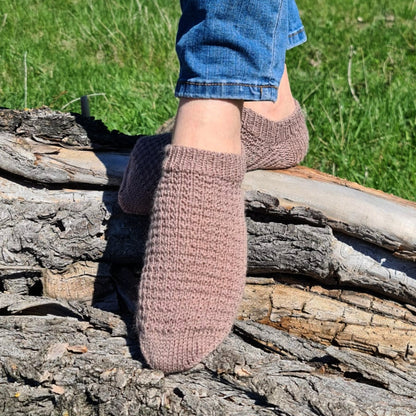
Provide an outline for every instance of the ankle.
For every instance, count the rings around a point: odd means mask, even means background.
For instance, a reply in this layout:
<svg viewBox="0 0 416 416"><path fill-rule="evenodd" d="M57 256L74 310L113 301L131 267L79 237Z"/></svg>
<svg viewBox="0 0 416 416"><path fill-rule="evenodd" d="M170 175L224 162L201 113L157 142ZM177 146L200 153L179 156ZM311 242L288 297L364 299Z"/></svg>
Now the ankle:
<svg viewBox="0 0 416 416"><path fill-rule="evenodd" d="M185 99L181 99L178 110L174 129L173 133L172 144L216 152L241 154L241 121L242 101L238 100Z"/></svg>
<svg viewBox="0 0 416 416"><path fill-rule="evenodd" d="M276 102L259 101L257 102L248 102L244 103L244 106L251 109L271 121L280 121L290 116L295 110L295 101L292 95L286 65L280 82L278 93L278 97Z"/></svg>
<svg viewBox="0 0 416 416"><path fill-rule="evenodd" d="M279 100L275 103L266 101L250 102L244 103L244 107L249 108L268 120L277 122L285 119L292 115L295 110L295 102L294 98L290 94L290 97L287 97L283 100Z"/></svg>

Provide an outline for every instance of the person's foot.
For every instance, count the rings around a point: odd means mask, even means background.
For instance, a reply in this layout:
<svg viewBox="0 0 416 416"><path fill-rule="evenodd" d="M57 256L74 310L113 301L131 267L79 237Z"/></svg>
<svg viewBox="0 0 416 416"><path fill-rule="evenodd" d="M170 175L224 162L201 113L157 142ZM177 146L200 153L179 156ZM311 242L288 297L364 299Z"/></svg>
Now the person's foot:
<svg viewBox="0 0 416 416"><path fill-rule="evenodd" d="M247 170L266 169L280 169L292 167L301 162L307 153L309 138L304 115L299 103L295 100L294 111L288 117L280 121L276 122L267 119L248 108L244 108L242 112L241 141L245 149L247 161ZM164 152L164 148L173 141L170 133L160 135L143 137L139 139L131 153L130 160L125 172L119 192L119 203L124 212L139 215L148 215L151 209L154 193L161 174L161 169Z"/></svg>
<svg viewBox="0 0 416 416"><path fill-rule="evenodd" d="M138 303L137 324L141 351L150 367L169 373L191 369L218 346L230 331L244 290L247 257L245 221L241 185L245 170L245 162L243 156L230 153L220 153L169 144L166 149L160 181L156 190L144 265L140 282Z"/></svg>

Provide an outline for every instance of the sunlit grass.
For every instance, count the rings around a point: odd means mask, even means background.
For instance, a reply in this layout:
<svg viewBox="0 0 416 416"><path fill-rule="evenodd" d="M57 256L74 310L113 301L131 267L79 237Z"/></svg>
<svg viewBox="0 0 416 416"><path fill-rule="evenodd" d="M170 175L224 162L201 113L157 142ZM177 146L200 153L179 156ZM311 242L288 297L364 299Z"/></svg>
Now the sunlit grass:
<svg viewBox="0 0 416 416"><path fill-rule="evenodd" d="M105 94L91 97L91 111L95 117L103 119L110 128L116 128L129 133L149 133L174 113L176 101L172 94L177 74L177 64L174 46L179 6L167 0L148 1L130 0L122 1L62 0L0 1L0 35L2 39L0 74L0 105L14 108L48 106L58 110L81 95L98 93ZM24 56L27 52L27 104L24 99ZM64 109L68 111L79 111L79 101Z"/></svg>
<svg viewBox="0 0 416 416"><path fill-rule="evenodd" d="M348 2L337 0L331 2L300 0L298 4L302 11L302 15L309 39L308 43L288 53L287 62L290 72L293 91L307 111L311 138L311 148L305 162L308 166L416 201L416 160L415 156L416 136L416 1L370 1L362 2L355 0Z"/></svg>

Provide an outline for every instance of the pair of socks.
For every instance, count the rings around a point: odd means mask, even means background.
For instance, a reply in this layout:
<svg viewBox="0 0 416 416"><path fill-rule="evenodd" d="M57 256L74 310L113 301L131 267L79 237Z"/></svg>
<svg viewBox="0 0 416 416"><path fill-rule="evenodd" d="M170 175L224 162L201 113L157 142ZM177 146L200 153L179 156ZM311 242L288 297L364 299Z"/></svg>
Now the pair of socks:
<svg viewBox="0 0 416 416"><path fill-rule="evenodd" d="M242 133L244 140L242 155L206 151L182 146L170 145L170 134L139 139L133 152L119 194L120 205L126 212L146 214L151 209L151 220L143 270L140 281L136 320L141 350L146 361L150 366L168 373L178 372L192 368L218 346L230 331L243 293L246 273L247 250L243 195L241 189L242 180L247 169L289 167L298 162L306 154L308 139L303 115L298 105L294 115L284 121L276 123L263 119L251 110L244 110ZM280 134L276 137L271 130L278 126Z"/></svg>
<svg viewBox="0 0 416 416"><path fill-rule="evenodd" d="M289 117L277 122L271 121L267 119L250 109L243 108L241 138L245 150L247 171L259 169L285 169L296 165L301 162L307 153L309 138L304 115L299 103L295 100L295 110ZM119 203L124 212L139 215L148 215L151 210L156 188L162 173L162 164L164 157L164 148L171 143L171 133L142 137L137 142L131 153L128 165L123 177L119 192Z"/></svg>

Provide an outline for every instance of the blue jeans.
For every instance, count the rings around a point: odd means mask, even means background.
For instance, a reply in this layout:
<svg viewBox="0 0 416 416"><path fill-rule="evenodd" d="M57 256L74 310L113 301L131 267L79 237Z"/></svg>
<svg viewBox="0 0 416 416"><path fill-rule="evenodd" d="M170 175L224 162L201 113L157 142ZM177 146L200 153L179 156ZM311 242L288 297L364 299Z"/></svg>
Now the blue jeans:
<svg viewBox="0 0 416 416"><path fill-rule="evenodd" d="M232 99L263 101L277 101L277 92L284 69L286 51L306 41L306 35L294 0L181 0L182 14L179 24L176 47L180 65L180 73L175 92L177 97Z"/></svg>

